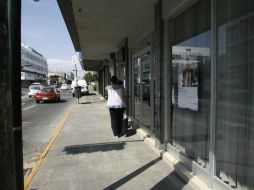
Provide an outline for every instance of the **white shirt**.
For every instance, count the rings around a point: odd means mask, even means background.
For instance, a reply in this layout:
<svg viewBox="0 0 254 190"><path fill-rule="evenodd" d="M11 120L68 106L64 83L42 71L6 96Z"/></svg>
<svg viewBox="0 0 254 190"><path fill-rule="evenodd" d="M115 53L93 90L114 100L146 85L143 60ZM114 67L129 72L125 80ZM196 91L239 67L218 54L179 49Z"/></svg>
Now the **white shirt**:
<svg viewBox="0 0 254 190"><path fill-rule="evenodd" d="M107 107L112 108L122 108L126 107L126 106L123 100L124 88L122 86L118 85L109 85L107 88L108 92L108 96Z"/></svg>

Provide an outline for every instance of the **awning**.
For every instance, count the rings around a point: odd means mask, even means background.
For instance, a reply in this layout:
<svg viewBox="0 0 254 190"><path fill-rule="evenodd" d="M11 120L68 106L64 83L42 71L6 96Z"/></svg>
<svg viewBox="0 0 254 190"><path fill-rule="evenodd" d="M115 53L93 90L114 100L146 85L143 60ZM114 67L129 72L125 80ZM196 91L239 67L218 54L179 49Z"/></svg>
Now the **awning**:
<svg viewBox="0 0 254 190"><path fill-rule="evenodd" d="M81 51L84 55L85 60L91 60L86 62L83 68L95 68L101 65L97 64L97 60L102 60L109 59L111 53L116 52L127 37L128 39L129 46L136 43L140 38L149 32L154 28L154 6L157 0L58 0L58 3L63 16L76 51ZM91 67L90 64L96 64Z"/></svg>
<svg viewBox="0 0 254 190"><path fill-rule="evenodd" d="M102 67L107 64L106 63L105 61L95 60L83 60L81 63L82 69L88 71L98 71L102 68L104 68Z"/></svg>

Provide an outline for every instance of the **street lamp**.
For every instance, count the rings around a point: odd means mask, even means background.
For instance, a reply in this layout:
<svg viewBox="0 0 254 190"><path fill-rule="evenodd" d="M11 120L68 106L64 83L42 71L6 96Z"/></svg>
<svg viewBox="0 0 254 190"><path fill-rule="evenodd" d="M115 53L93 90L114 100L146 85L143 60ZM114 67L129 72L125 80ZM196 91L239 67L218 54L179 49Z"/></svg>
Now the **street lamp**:
<svg viewBox="0 0 254 190"><path fill-rule="evenodd" d="M75 71L75 75L77 79L77 65L75 63L75 70L72 71Z"/></svg>

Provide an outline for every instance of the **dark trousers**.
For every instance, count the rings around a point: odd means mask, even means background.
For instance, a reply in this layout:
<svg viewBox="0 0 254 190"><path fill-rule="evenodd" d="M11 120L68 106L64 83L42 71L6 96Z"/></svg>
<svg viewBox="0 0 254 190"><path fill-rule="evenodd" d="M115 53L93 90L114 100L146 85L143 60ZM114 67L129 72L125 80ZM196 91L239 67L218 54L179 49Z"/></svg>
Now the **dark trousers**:
<svg viewBox="0 0 254 190"><path fill-rule="evenodd" d="M120 135L122 131L123 119L123 115L125 108L110 108L109 111L110 111L111 121L111 126L114 136L120 136Z"/></svg>

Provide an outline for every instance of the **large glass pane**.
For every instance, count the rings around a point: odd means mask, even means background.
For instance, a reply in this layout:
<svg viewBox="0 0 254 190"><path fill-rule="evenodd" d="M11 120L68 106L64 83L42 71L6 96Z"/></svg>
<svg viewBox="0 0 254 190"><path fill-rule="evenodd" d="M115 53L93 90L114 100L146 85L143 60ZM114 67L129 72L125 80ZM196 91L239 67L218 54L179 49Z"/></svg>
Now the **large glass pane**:
<svg viewBox="0 0 254 190"><path fill-rule="evenodd" d="M221 0L217 2L217 45L217 83L216 138L216 174L219 178L230 186L236 189L254 189L254 137L254 74L254 0Z"/></svg>
<svg viewBox="0 0 254 190"><path fill-rule="evenodd" d="M187 10L178 16L173 21L173 42L172 53L173 57L172 64L172 114L172 136L170 141L179 151L205 168L208 168L209 143L210 102L210 94L211 90L210 86L211 78L210 47L211 45L210 16L211 8L209 0L200 0Z"/></svg>
<svg viewBox="0 0 254 190"><path fill-rule="evenodd" d="M150 127L151 123L151 115L150 98L150 75L150 53L147 53L141 56L142 70L142 93L143 99L142 97L143 102L142 103L143 121L143 125L147 126L145 127Z"/></svg>
<svg viewBox="0 0 254 190"><path fill-rule="evenodd" d="M140 97L141 97L141 70L140 57L134 59L134 114L136 119L141 122L141 116L142 112L141 107L141 103L142 101Z"/></svg>

